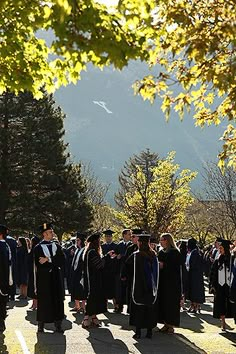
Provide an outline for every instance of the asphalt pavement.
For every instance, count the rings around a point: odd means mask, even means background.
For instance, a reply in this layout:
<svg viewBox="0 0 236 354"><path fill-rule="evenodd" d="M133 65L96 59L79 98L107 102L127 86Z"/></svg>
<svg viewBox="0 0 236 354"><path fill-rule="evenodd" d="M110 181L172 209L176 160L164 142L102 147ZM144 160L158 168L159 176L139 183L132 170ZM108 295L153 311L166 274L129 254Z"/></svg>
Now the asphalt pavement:
<svg viewBox="0 0 236 354"><path fill-rule="evenodd" d="M81 325L83 315L71 312L73 304L69 302L69 296L66 296L65 305L66 317L63 322L64 334L60 334L54 333L54 325L46 325L46 329L45 333L37 334L36 312L29 309L32 301L18 300L9 303L8 316L6 322L7 330L0 337L0 353L19 354L31 354L35 353L39 354L59 354L66 353L70 354L95 353L102 354L143 353L147 354L156 353L182 354L203 353L218 354L225 353L236 353L236 333L234 321L232 319L228 320L229 328L225 333L221 331L219 321L212 317L212 297L207 296L207 301L202 307L201 314L190 314L186 311L181 312L181 327L177 328L174 334L165 334L158 332L158 328L154 329L153 339L142 338L138 340L133 339L134 329L129 326L129 318L126 313L118 314L113 313L112 303L109 303L109 311L104 315L99 315L102 325L100 328L83 329Z"/></svg>

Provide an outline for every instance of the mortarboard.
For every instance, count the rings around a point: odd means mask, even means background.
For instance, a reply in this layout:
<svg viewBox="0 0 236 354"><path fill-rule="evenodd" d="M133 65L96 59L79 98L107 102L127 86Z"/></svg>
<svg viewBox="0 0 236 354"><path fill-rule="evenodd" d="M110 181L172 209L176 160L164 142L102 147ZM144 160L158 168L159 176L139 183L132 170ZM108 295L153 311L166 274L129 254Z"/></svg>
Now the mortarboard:
<svg viewBox="0 0 236 354"><path fill-rule="evenodd" d="M103 231L103 234L108 236L112 236L113 233L116 233L110 229L106 229L108 230Z"/></svg>
<svg viewBox="0 0 236 354"><path fill-rule="evenodd" d="M89 236L88 237L86 241L89 242L91 242L97 240L101 237L101 234L99 233L95 233Z"/></svg>
<svg viewBox="0 0 236 354"><path fill-rule="evenodd" d="M40 233L41 232L42 233L48 230L53 229L53 225L50 223L45 223L41 225L40 225L38 229Z"/></svg>

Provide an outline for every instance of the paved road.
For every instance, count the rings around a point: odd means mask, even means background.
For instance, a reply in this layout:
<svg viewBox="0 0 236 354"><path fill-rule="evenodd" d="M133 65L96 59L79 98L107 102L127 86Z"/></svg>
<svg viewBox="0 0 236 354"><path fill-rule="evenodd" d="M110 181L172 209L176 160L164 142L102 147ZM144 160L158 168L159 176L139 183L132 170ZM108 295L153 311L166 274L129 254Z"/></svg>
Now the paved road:
<svg viewBox="0 0 236 354"><path fill-rule="evenodd" d="M230 330L224 333L220 330L218 321L212 318L212 304L209 300L203 307L201 314L193 315L186 312L181 312L181 328L177 328L175 335L162 334L155 329L152 341L151 339L142 338L138 341L132 339L133 329L128 326L128 316L125 314L114 314L111 307L107 314L98 316L102 321L102 327L86 330L81 327L82 315L70 313L69 299L68 295L65 302L67 318L63 321L63 326L65 330L64 334L57 334L53 333L53 325L46 325L46 333L36 335L36 312L29 310L30 302L23 300L10 303L11 308L8 312L7 322L6 320L7 328L5 334L0 336L0 353L19 354L21 353L26 354L34 353L41 354L53 353L58 354L66 353L70 354L95 353L101 354L144 353L156 353L160 354L164 353L177 354L210 353L214 354L227 353L236 353L236 330ZM233 319L228 321L230 326L234 327Z"/></svg>

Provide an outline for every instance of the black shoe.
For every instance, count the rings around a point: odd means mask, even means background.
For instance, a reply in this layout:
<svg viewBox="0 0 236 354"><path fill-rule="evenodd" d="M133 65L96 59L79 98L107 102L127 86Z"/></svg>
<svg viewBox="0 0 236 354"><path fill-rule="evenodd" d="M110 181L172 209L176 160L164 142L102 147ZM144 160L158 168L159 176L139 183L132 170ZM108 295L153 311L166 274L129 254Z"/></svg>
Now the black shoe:
<svg viewBox="0 0 236 354"><path fill-rule="evenodd" d="M36 332L40 333L43 333L44 331L44 323L40 321L39 323L38 321L38 331Z"/></svg>

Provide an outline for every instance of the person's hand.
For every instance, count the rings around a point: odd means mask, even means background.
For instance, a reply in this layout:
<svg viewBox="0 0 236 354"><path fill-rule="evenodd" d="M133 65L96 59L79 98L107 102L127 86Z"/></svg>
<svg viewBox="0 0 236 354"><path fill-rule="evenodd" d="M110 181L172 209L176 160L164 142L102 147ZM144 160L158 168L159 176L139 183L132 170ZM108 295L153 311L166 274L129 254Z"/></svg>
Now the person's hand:
<svg viewBox="0 0 236 354"><path fill-rule="evenodd" d="M117 254L117 259L121 259L122 256L119 254L118 256Z"/></svg>
<svg viewBox="0 0 236 354"><path fill-rule="evenodd" d="M116 255L114 250L112 250L107 253L109 254L111 258L114 258L118 256Z"/></svg>
<svg viewBox="0 0 236 354"><path fill-rule="evenodd" d="M49 258L48 260L48 257L39 257L39 262L40 264L44 264L44 263L48 262Z"/></svg>
<svg viewBox="0 0 236 354"><path fill-rule="evenodd" d="M161 270L162 268L163 270L164 264L163 262L159 262L159 266Z"/></svg>

